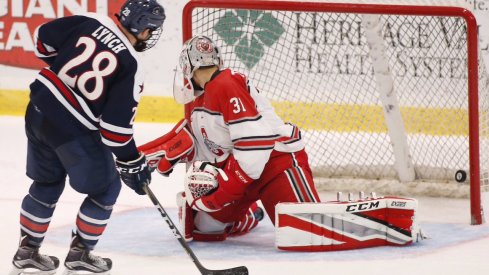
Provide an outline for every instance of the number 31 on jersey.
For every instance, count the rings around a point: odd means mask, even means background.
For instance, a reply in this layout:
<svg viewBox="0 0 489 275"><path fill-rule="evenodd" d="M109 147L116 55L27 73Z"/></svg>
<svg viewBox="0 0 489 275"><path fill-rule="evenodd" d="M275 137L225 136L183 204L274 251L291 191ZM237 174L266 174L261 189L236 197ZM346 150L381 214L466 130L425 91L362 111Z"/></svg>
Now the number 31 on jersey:
<svg viewBox="0 0 489 275"><path fill-rule="evenodd" d="M233 104L234 108L233 109L233 113L237 114L238 113L243 112L241 111L246 112L246 110L241 100L237 97L234 97L230 99L230 103Z"/></svg>

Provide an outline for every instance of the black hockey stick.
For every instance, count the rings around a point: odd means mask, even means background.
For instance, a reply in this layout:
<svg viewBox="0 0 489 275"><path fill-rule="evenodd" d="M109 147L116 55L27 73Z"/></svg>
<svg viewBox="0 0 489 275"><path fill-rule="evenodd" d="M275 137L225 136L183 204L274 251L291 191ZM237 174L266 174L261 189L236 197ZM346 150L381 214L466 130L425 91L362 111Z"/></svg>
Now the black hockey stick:
<svg viewBox="0 0 489 275"><path fill-rule="evenodd" d="M190 257L196 266L203 275L248 275L248 271L247 267L243 266L236 267L228 269L218 270L210 270L204 267L197 258L196 256L170 218L167 213L157 199L152 191L146 184L143 189L149 197L164 219L177 239Z"/></svg>

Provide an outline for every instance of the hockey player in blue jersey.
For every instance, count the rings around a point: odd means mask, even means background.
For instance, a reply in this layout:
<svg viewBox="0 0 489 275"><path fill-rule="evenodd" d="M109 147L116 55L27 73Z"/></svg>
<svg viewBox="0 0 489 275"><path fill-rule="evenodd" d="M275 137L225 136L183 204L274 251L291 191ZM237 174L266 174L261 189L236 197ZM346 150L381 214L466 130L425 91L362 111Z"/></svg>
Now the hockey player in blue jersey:
<svg viewBox="0 0 489 275"><path fill-rule="evenodd" d="M121 9L116 22L106 16L90 13L57 19L40 26L35 34L36 42L35 54L50 66L42 69L30 87L30 98L25 117L25 125L28 141L26 174L33 182L21 205L20 221L21 235L19 247L13 259L14 270L12 274L55 274L60 262L57 257L40 254L39 249L43 241L57 202L65 186L65 180L68 175L70 186L78 192L86 195L76 218L76 228L73 232L71 245L64 264L70 274L107 274L112 266L112 260L91 254L93 249L104 231L121 188L121 180L139 194L144 194L142 186L149 183L151 179L145 156L138 152L133 136L133 123L143 87L143 76L137 54L154 46L160 35L165 16L163 7L155 0L127 0Z"/></svg>

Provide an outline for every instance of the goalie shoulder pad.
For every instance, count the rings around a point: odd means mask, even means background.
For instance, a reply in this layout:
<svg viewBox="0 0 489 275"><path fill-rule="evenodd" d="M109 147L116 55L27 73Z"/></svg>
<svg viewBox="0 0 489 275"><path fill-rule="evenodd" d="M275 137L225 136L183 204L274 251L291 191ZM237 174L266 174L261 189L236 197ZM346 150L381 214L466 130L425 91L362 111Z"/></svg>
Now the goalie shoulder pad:
<svg viewBox="0 0 489 275"><path fill-rule="evenodd" d="M276 232L276 245L279 249L295 251L331 251L353 249L387 245L400 246L408 245L417 241L422 234L416 219L417 199L394 197L382 197L378 198L344 202L304 203L277 203L275 224Z"/></svg>

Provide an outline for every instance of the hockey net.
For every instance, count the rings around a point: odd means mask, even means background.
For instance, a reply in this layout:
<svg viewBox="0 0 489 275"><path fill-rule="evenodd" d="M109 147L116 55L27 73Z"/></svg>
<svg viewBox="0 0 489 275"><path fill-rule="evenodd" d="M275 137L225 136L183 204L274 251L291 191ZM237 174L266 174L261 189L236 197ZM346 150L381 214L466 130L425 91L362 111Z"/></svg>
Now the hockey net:
<svg viewBox="0 0 489 275"><path fill-rule="evenodd" d="M221 48L225 66L247 74L264 95L271 100L278 114L284 119L301 127L318 189L338 191L377 191L385 194L466 197L471 200L471 224L480 224L484 222L481 197L487 196L489 185L489 116L489 82L483 60L479 60L475 17L464 6L464 2L450 1L316 1L305 2L258 1L192 0L185 6L183 14L183 35L184 41L195 34L204 34L214 39Z"/></svg>

